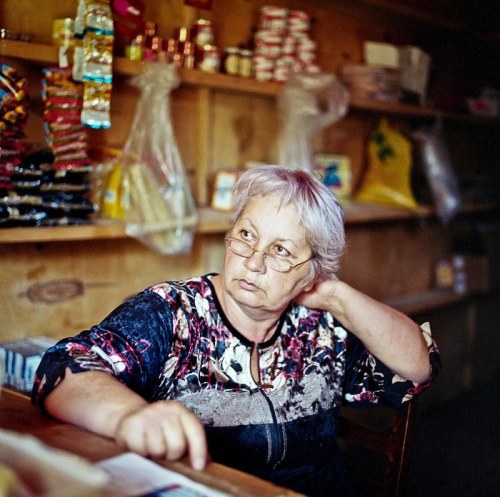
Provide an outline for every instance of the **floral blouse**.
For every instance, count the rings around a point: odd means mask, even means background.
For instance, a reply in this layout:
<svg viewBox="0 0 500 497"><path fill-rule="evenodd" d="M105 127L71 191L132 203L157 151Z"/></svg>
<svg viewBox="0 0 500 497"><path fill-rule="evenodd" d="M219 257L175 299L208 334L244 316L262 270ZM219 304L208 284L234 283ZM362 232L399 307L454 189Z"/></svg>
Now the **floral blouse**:
<svg viewBox="0 0 500 497"><path fill-rule="evenodd" d="M225 317L211 282L211 274L182 281L164 282L151 287L124 302L99 324L73 337L62 340L46 352L37 372L32 397L33 402L42 406L46 397L61 380L67 367L74 372L101 370L113 375L151 402L162 399L177 399L196 414L205 426L211 457L218 462L241 469L308 495L333 495L333 489L343 496L345 475L336 441L336 427L341 405L345 403L357 406L398 406L430 386L413 383L395 374L368 352L360 341L328 313L291 303L281 317L275 335L265 343L254 344L239 333ZM424 325L422 331L428 345L433 378L439 368L439 355L428 328ZM256 382L251 374L250 357L254 347L258 352L260 380Z"/></svg>

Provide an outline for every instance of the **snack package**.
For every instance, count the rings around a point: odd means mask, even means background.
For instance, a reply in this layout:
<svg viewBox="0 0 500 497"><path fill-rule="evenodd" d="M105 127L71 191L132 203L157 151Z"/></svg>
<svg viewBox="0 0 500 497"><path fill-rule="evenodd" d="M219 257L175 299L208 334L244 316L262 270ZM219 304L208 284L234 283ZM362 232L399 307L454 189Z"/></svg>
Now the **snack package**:
<svg viewBox="0 0 500 497"><path fill-rule="evenodd" d="M413 194L411 187L412 146L409 140L389 125L387 119L382 118L378 127L370 136L368 146L368 153L369 165L361 187L354 198L360 201L393 205L411 210L416 210L418 206Z"/></svg>
<svg viewBox="0 0 500 497"><path fill-rule="evenodd" d="M196 208L184 172L182 160L176 142L170 115L170 93L180 83L175 64L159 63L150 63L130 82L140 90L140 96L129 136L123 152L123 199L125 208L126 232L129 236L135 237L145 245L163 254L183 253L190 250L194 236L194 230L198 220Z"/></svg>
<svg viewBox="0 0 500 497"><path fill-rule="evenodd" d="M453 168L442 132L442 123L439 119L430 130L422 129L418 130L412 134L417 143L420 157L427 180L430 187L438 215L443 223L446 224L454 217L461 207L461 202L458 182L454 174Z"/></svg>
<svg viewBox="0 0 500 497"><path fill-rule="evenodd" d="M83 103L81 111L81 122L86 126L96 129L107 129L111 127L110 113L112 82L112 72L114 33L113 17L110 0L79 0L75 22L75 44L72 74L74 80L83 83Z"/></svg>
<svg viewBox="0 0 500 497"><path fill-rule="evenodd" d="M341 119L347 113L349 96L347 91L334 75L322 73L301 73L292 75L285 85L279 97L278 103L283 115L283 126L280 133L279 154L279 163L295 169L304 169L312 171L314 162L311 140L316 133Z"/></svg>

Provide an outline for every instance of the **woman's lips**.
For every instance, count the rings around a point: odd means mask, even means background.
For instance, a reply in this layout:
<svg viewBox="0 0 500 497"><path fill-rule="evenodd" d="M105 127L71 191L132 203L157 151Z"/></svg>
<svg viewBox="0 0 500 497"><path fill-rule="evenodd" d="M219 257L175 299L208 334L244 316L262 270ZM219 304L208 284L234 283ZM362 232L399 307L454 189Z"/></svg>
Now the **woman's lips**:
<svg viewBox="0 0 500 497"><path fill-rule="evenodd" d="M259 289L258 288L257 285L249 281L244 279L240 279L239 282L240 287L246 290L254 291Z"/></svg>

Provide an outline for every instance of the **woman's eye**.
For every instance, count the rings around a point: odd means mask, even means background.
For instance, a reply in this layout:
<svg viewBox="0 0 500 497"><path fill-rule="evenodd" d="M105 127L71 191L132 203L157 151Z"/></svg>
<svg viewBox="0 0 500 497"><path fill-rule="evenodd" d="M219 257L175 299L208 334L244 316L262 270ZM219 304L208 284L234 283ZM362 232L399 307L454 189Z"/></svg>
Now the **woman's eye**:
<svg viewBox="0 0 500 497"><path fill-rule="evenodd" d="M275 248L275 254L281 257L286 257L290 256L290 252L284 247L280 245L276 245Z"/></svg>
<svg viewBox="0 0 500 497"><path fill-rule="evenodd" d="M248 241L252 241L253 239L252 234L247 230L242 229L241 231L240 229L240 236L242 240Z"/></svg>

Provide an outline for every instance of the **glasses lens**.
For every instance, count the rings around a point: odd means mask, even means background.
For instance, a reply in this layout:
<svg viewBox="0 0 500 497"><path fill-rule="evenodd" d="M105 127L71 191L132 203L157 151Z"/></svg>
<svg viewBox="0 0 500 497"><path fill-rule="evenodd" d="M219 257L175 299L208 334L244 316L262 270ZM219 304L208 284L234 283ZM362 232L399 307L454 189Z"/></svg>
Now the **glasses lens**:
<svg viewBox="0 0 500 497"><path fill-rule="evenodd" d="M244 257L249 257L252 255L253 251L252 247L244 242L233 238L228 239L229 247L236 255L238 255Z"/></svg>
<svg viewBox="0 0 500 497"><path fill-rule="evenodd" d="M248 258L252 256L255 250L248 244L240 240L233 238L228 238L227 241L229 247L232 252L237 255L243 257ZM290 262L285 259L271 255L266 253L264 258L264 262L270 269L281 272L285 272L289 271L292 266Z"/></svg>
<svg viewBox="0 0 500 497"><path fill-rule="evenodd" d="M286 272L290 270L292 264L288 261L275 256L268 256L266 260L269 267L270 268L276 271L282 272Z"/></svg>

